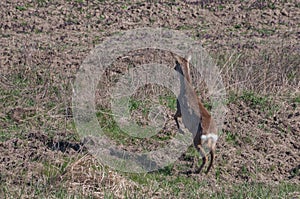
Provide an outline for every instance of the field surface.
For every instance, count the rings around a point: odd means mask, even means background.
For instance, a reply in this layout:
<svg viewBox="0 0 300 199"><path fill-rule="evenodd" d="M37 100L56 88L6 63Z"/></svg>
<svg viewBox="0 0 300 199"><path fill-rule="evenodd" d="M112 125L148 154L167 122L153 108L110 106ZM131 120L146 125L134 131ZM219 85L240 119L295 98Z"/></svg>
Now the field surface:
<svg viewBox="0 0 300 199"><path fill-rule="evenodd" d="M261 1L257 0L243 1L187 1L143 1L29 0L1 0L0 5L0 198L300 198L300 42L300 1ZM144 27L161 28L178 30L200 43L217 64L227 93L226 100L227 112L217 145L215 165L209 174L187 175L183 172L191 168L193 158L198 156L197 152L191 147L175 162L161 170L140 174L129 173L117 171L103 164L90 154L84 146L76 129L72 108L72 92L77 73L83 61L95 47L106 39L123 31ZM149 85L145 88L137 91L130 102L131 115L142 125L147 125L147 113L152 96L166 107L164 115L167 120L163 129L156 136L145 139L132 138L122 133L112 118L109 103L109 89L127 69L157 59L171 67L174 62L168 53L148 50L132 53L115 61L112 68L106 72L96 93L96 115L107 136L113 140L119 147L129 151L149 151L163 146L178 133L172 116L175 112L175 97L169 91L157 86ZM198 75L193 73L194 86L208 108L212 107L205 84L197 80Z"/></svg>

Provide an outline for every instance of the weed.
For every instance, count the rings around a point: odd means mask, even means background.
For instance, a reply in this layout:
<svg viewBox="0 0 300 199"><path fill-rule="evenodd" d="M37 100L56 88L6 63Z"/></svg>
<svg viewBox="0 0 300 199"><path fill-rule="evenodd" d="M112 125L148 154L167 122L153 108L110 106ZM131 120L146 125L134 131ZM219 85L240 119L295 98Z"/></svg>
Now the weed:
<svg viewBox="0 0 300 199"><path fill-rule="evenodd" d="M236 145L237 144L237 140L236 135L229 131L225 131L226 137L225 138L226 142Z"/></svg>
<svg viewBox="0 0 300 199"><path fill-rule="evenodd" d="M235 25L234 26L235 29L240 29L242 27L241 24L237 24Z"/></svg>
<svg viewBox="0 0 300 199"><path fill-rule="evenodd" d="M273 10L277 8L276 7L274 3L270 3L269 2L268 7Z"/></svg>
<svg viewBox="0 0 300 199"><path fill-rule="evenodd" d="M231 91L228 93L227 101L226 104L234 103L237 102L237 101L239 98L237 94L235 92Z"/></svg>
<svg viewBox="0 0 300 199"><path fill-rule="evenodd" d="M105 134L111 138L111 139L123 144L125 144L125 136L120 129L115 121L112 116L111 111L103 110L96 112L96 115L101 126Z"/></svg>
<svg viewBox="0 0 300 199"><path fill-rule="evenodd" d="M275 33L276 30L274 29L269 29L264 28L260 29L256 29L257 32L262 35L266 35L269 36Z"/></svg>
<svg viewBox="0 0 300 199"><path fill-rule="evenodd" d="M253 143L253 142L252 138L248 135L247 136L242 138L242 141L247 144L249 145Z"/></svg>
<svg viewBox="0 0 300 199"><path fill-rule="evenodd" d="M291 178L293 178L297 176L300 176L300 164L299 166L291 170L290 174L291 173L290 179Z"/></svg>
<svg viewBox="0 0 300 199"><path fill-rule="evenodd" d="M300 95L297 96L292 99L292 101L295 103L300 103Z"/></svg>
<svg viewBox="0 0 300 199"><path fill-rule="evenodd" d="M0 134L0 142L4 142L12 138L14 136L12 134L4 131L1 131Z"/></svg>
<svg viewBox="0 0 300 199"><path fill-rule="evenodd" d="M181 30L190 30L194 28L194 27L187 25L184 25L180 26L176 29Z"/></svg>
<svg viewBox="0 0 300 199"><path fill-rule="evenodd" d="M243 100L249 103L249 105L255 108L256 107L262 107L263 109L266 108L266 107L268 103L268 99L267 97L263 97L258 95L252 91L244 91L242 95L239 97Z"/></svg>
<svg viewBox="0 0 300 199"><path fill-rule="evenodd" d="M219 180L221 176L221 171L219 167L217 167L215 171L216 179Z"/></svg>
<svg viewBox="0 0 300 199"><path fill-rule="evenodd" d="M20 11L24 11L28 9L24 6L16 6L16 9Z"/></svg>
<svg viewBox="0 0 300 199"><path fill-rule="evenodd" d="M247 168L244 164L242 167L242 174L244 175L248 175L249 173Z"/></svg>
<svg viewBox="0 0 300 199"><path fill-rule="evenodd" d="M204 102L204 106L208 111L212 111L211 110L213 106L211 102L206 102L208 101Z"/></svg>
<svg viewBox="0 0 300 199"><path fill-rule="evenodd" d="M35 0L36 3L40 6L45 6L48 0Z"/></svg>
<svg viewBox="0 0 300 199"><path fill-rule="evenodd" d="M106 15L100 15L99 18L101 21L105 19L106 19L105 16Z"/></svg>
<svg viewBox="0 0 300 199"><path fill-rule="evenodd" d="M225 6L220 4L219 6L218 4L218 10L221 11L225 8Z"/></svg>
<svg viewBox="0 0 300 199"><path fill-rule="evenodd" d="M159 96L159 103L164 106L165 105L169 108L174 111L175 109L176 111L176 100L175 96L171 95L173 96L169 95L165 95L163 96Z"/></svg>
<svg viewBox="0 0 300 199"><path fill-rule="evenodd" d="M129 109L130 111L137 110L141 107L142 103L143 102L132 98L129 100Z"/></svg>

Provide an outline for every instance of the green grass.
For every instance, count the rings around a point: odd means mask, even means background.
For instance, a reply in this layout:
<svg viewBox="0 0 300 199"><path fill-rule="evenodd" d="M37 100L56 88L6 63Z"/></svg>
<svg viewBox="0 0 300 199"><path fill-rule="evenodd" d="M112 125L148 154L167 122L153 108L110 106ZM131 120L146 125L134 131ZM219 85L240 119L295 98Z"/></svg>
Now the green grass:
<svg viewBox="0 0 300 199"><path fill-rule="evenodd" d="M242 27L241 24L237 24L235 25L234 26L235 29L240 29Z"/></svg>
<svg viewBox="0 0 300 199"><path fill-rule="evenodd" d="M29 190L24 187L18 190L11 189L10 187L4 186L3 185L2 190L0 187L0 194L2 191L2 197L6 199L21 198L28 198L28 196L26 192L30 191L31 194L30 194L32 198L49 198L66 199L64 198L71 199L77 199L94 198L91 196L87 195L87 196L80 193L77 194L71 193L65 188L63 187L56 188L55 190L49 190L45 189L46 185L40 186L42 185L31 185L31 187L29 187Z"/></svg>
<svg viewBox="0 0 300 199"><path fill-rule="evenodd" d="M97 117L101 127L105 135L107 136L118 144L129 145L135 145L141 142L141 138L137 137L134 137L129 135L120 128L114 118L110 110L102 109L100 109L96 114ZM168 140L172 138L170 133L167 132L162 135L160 134L156 134L151 136L148 141L150 142L159 141L164 141ZM130 102L130 107L131 111L134 110L140 109L140 107L142 103L139 101L134 100ZM142 132L143 129L141 129L141 133L146 134L147 132L146 130ZM152 132L148 132L151 133L152 135Z"/></svg>
<svg viewBox="0 0 300 199"><path fill-rule="evenodd" d="M225 131L225 135L226 137L225 138L226 142L230 143L234 145L237 145L237 139L236 135L229 131Z"/></svg>
<svg viewBox="0 0 300 199"><path fill-rule="evenodd" d="M292 101L296 103L300 103L300 95L297 96L292 99Z"/></svg>
<svg viewBox="0 0 300 199"><path fill-rule="evenodd" d="M162 189L167 191L160 193L162 198L170 196L175 197L179 197L181 196L183 192L187 194L188 198L193 198L197 197L197 193L200 187L206 184L206 182L199 182L195 179L184 176L172 176L171 172L172 168L172 166L159 170L160 171L144 174L127 174L129 179L130 179L137 183L143 187L149 187L153 193L154 194L158 192ZM183 186L186 189L182 190Z"/></svg>
<svg viewBox="0 0 300 199"><path fill-rule="evenodd" d="M231 198L241 199L244 198L275 198L273 197L280 198L287 198L288 194L294 192L299 191L300 186L296 184L288 183L281 183L278 185L274 185L259 183L245 183L238 185L234 185L233 190L231 196Z"/></svg>
<svg viewBox="0 0 300 199"><path fill-rule="evenodd" d="M144 174L135 174L121 173L119 174L135 182L140 186L139 190L125 194L124 198L140 198L143 189L150 188L153 194L160 194L160 197L166 198L170 196L180 198L184 197L189 198L272 198L276 196L279 198L288 198L288 194L299 190L299 185L292 184L283 182L278 185L268 185L256 183L249 184L245 183L225 186L223 186L225 182L222 179L222 167L216 167L215 172L215 176L219 187L224 187L219 190L212 191L208 181L200 181L194 178L183 175L173 175L173 169L175 166L184 171L190 169L185 165L170 165L158 171ZM6 198L21 198L28 193L33 193L36 198L46 198L50 197L59 198L93 198L92 194L87 196L80 193L69 193L65 187L59 186L52 188L49 186L55 178L61 176L72 161L67 159L60 165L55 165L50 162L43 162L43 175L46 179L46 183L37 185L33 183L28 186L21 187L18 191L2 182L1 181L0 190ZM140 141L138 138L134 138L122 132L114 120L110 111L103 109L96 114L102 127L106 135L120 143L125 145L129 143L133 144ZM228 99L228 103L233 103L241 100L252 107L264 110L274 111L278 110L272 102L272 98L255 93L251 91L245 91L240 94L230 93ZM12 90L0 90L0 93L6 97L0 99L4 106L10 106L24 95L22 89L30 83L20 75L14 76L14 82L18 87ZM0 118L0 120L5 121L9 127L0 132L0 141L2 142L16 136L9 133L22 131L22 126L15 124L11 117L8 116L4 118ZM171 95L159 96L159 104L172 110L176 110L176 97ZM141 100L131 99L129 105L130 111L141 110L144 115L148 113L147 104ZM237 145L237 136L228 130L225 134L225 141L233 145ZM60 88L56 86L51 86L48 91L52 94L61 98ZM186 157L191 158L199 156L193 147L190 147L186 153ZM59 112L63 110L57 109L57 105L55 101L49 101L45 104L47 109L55 109ZM30 107L35 106L35 101L31 98L23 98L23 103ZM241 170L241 175L249 176L254 175L247 170L245 164ZM170 134L164 137L154 136L153 139L157 141L164 141L170 139ZM114 198L114 194L106 189L104 198ZM300 103L300 96L291 97L291 102ZM67 124L67 129L75 130L73 122ZM68 137L67 140L79 140L79 138ZM44 131L48 133L51 138L52 134L45 127ZM293 176L299 175L299 170L295 170ZM206 103L205 107L210 108L212 104ZM251 142L250 138L245 138L247 142ZM270 170L274 169L271 165ZM0 176L0 182L3 177Z"/></svg>
<svg viewBox="0 0 300 199"><path fill-rule="evenodd" d="M300 186L296 184L288 183L281 183L278 185L258 183L245 183L229 185L227 190L220 189L212 192L212 188L207 181L199 181L195 178L190 177L182 175L183 176L175 176L171 174L171 170L172 166L169 167L156 172L144 174L126 174L127 177L137 183L142 187L146 187L151 188L154 194L162 189L165 190L160 197L176 197L197 198L234 198L238 199L247 198L274 198L275 196L279 198L286 198L290 192L291 193L298 191ZM242 171L244 175L249 175L249 173L244 165ZM217 182L223 185L227 182L221 181L221 180ZM218 170L215 172L218 173Z"/></svg>
<svg viewBox="0 0 300 199"><path fill-rule="evenodd" d="M257 93L253 91L244 91L240 94L238 94L233 92L229 92L226 104L235 103L242 101L248 104L251 108L265 112L268 115L266 116L271 116L280 109L280 105L276 104L274 101L272 96L265 96ZM299 100L300 98L298 100L297 96L294 100L295 101Z"/></svg>
<svg viewBox="0 0 300 199"><path fill-rule="evenodd" d="M288 193L296 191L299 186L294 184L284 183L277 185L267 185L256 183L249 184L245 183L226 186L227 192L223 189L211 192L211 188L208 181L198 181L197 179L182 175L174 175L173 172L174 165L170 165L158 171L145 174L129 174L119 173L122 175L135 182L140 186L140 190L130 193L124 195L125 198L132 198L133 196L139 199L144 188L150 188L153 194L160 194L161 197L166 197L206 198L272 198L277 195L280 198L288 197ZM133 138L123 133L114 120L110 111L106 110L101 110L96 114L106 134L111 138L118 141L123 144L128 144L129 139L132 144L139 139ZM92 198L94 197L80 194L70 194L63 186L53 189L49 188L46 184L42 185L36 185L32 184L29 191L39 198L49 197L62 198ZM271 104L271 98L265 96L261 96L254 92L246 91L239 95L232 93L229 94L228 101L231 103L241 100L249 104L254 107L259 107L268 110ZM70 163L67 159L62 165L56 166L50 163L44 162L44 166L43 175L48 179L48 183L57 176L62 174ZM7 198L12 197L22 198L28 190L13 190L5 185L1 185L2 191ZM176 100L175 96L160 96L159 101L160 105L166 106L172 110L176 110ZM146 114L147 110L143 101L139 100L131 99L129 105L130 111L141 110ZM225 134L225 141L233 145L237 145L237 136L228 130ZM18 99L22 94L20 90L4 91L9 95L11 99ZM215 170L215 177L222 188L222 168L218 166ZM192 146L186 153L186 156L192 158L198 155ZM8 132L4 131L0 135L0 141L4 141L12 137ZM241 170L243 175L247 176L252 175L244 165ZM59 95L59 87L53 87L49 89L49 92ZM34 106L35 102L30 98L23 101L29 106ZM107 189L104 198L114 198L114 195ZM20 86L27 83L16 76L16 82ZM163 141L171 137L154 137L154 139ZM46 106L49 108L55 108L55 103L51 102ZM299 103L299 96L295 96L292 101ZM176 165L182 170L189 169L183 165ZM11 131L20 128L11 124ZM74 123L70 123L68 128L74 128ZM212 106L208 103L204 105L209 108ZM299 171L295 171L295 176L298 175ZM13 124L9 117L8 122ZM2 101L7 103L7 98Z"/></svg>
<svg viewBox="0 0 300 199"><path fill-rule="evenodd" d="M24 6L16 6L16 9L20 11L24 11L28 9Z"/></svg>
<svg viewBox="0 0 300 199"><path fill-rule="evenodd" d="M268 98L266 97L260 96L254 92L252 91L244 91L242 95L240 97L243 101L247 102L251 105L250 106L256 107L257 106L264 107L266 106L268 102Z"/></svg>
<svg viewBox="0 0 300 199"><path fill-rule="evenodd" d="M101 127L105 135L114 140L118 143L121 144L126 144L128 139L135 139L129 137L123 132L121 130L113 118L113 116L110 110L102 109L103 110L99 110L96 114L97 117Z"/></svg>
<svg viewBox="0 0 300 199"><path fill-rule="evenodd" d="M267 36L272 35L277 31L274 29L269 29L263 28L261 29L256 29L255 32L256 30L259 34L264 35L269 35Z"/></svg>
<svg viewBox="0 0 300 199"><path fill-rule="evenodd" d="M140 100L132 98L130 98L129 103L129 110L130 112L134 111L138 111L138 112L142 113L143 117L146 118L149 113L151 105L152 104L153 104L150 99L146 100Z"/></svg>
<svg viewBox="0 0 300 199"><path fill-rule="evenodd" d="M164 96L159 96L159 101L161 105L164 105L170 109L174 111L175 109L176 111L176 97L173 95L166 95Z"/></svg>
<svg viewBox="0 0 300 199"><path fill-rule="evenodd" d="M47 0L35 0L35 4L36 2L39 6L43 6L47 4L46 3L49 1Z"/></svg>
<svg viewBox="0 0 300 199"><path fill-rule="evenodd" d="M286 183L281 183L278 185L268 185L260 183L246 183L236 184L231 187L230 190L222 190L213 191L212 188L207 181L198 182L196 179L180 176L171 178L162 174L141 174L128 177L140 184L142 188L149 187L153 195L159 194L160 198L178 197L193 198L211 198L215 199L224 198L240 199L249 198L257 199L264 198L293 198L290 196L295 196L300 187L296 184ZM93 198L93 195L70 194L65 188L61 187L55 190L49 190L45 193L43 189L39 187L31 187L35 189L34 196L40 198L49 197L53 197L61 199L68 198ZM2 191L7 198L11 198L15 197L20 198L24 195L24 191L12 191L7 187L3 187ZM124 198L141 198L144 191L140 189L135 192L130 192L124 193ZM104 198L115 198L113 193L107 190L104 194ZM289 195L289 193L295 193L294 195ZM165 192L161 192L161 190L166 190Z"/></svg>
<svg viewBox="0 0 300 199"><path fill-rule="evenodd" d="M4 142L14 137L13 134L10 133L6 131L1 131L0 134L0 142Z"/></svg>

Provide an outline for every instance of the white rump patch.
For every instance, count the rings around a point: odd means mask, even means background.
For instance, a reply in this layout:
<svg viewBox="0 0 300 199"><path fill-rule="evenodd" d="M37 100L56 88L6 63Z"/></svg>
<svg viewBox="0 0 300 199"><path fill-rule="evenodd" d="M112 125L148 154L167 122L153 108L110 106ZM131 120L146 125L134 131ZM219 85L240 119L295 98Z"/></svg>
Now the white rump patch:
<svg viewBox="0 0 300 199"><path fill-rule="evenodd" d="M214 142L217 142L218 138L218 135L212 134L208 134L206 135L202 135L201 138L202 141L205 141L209 139L213 139Z"/></svg>

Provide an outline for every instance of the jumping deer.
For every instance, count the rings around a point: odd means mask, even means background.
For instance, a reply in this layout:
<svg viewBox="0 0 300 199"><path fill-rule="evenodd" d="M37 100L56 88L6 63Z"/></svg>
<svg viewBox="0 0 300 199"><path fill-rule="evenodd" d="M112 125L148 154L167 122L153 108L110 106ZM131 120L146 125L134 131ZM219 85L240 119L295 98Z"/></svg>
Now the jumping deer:
<svg viewBox="0 0 300 199"><path fill-rule="evenodd" d="M180 126L178 121L178 117L182 117L182 121L185 127L192 133L194 137L193 142L194 146L200 154L202 158L202 164L199 168L195 170L195 173L200 173L207 161L207 155L203 147L207 147L209 151L210 155L210 163L206 172L207 174L213 165L214 160L215 156L216 143L218 138L216 125L211 115L201 102L194 89L192 88L190 72L190 68L189 64L191 57L189 57L186 59L180 57L176 57L175 67L174 69L181 74L180 77L180 92L177 98L177 110L174 116L174 119L179 130ZM194 158L193 169L194 167L195 160Z"/></svg>

